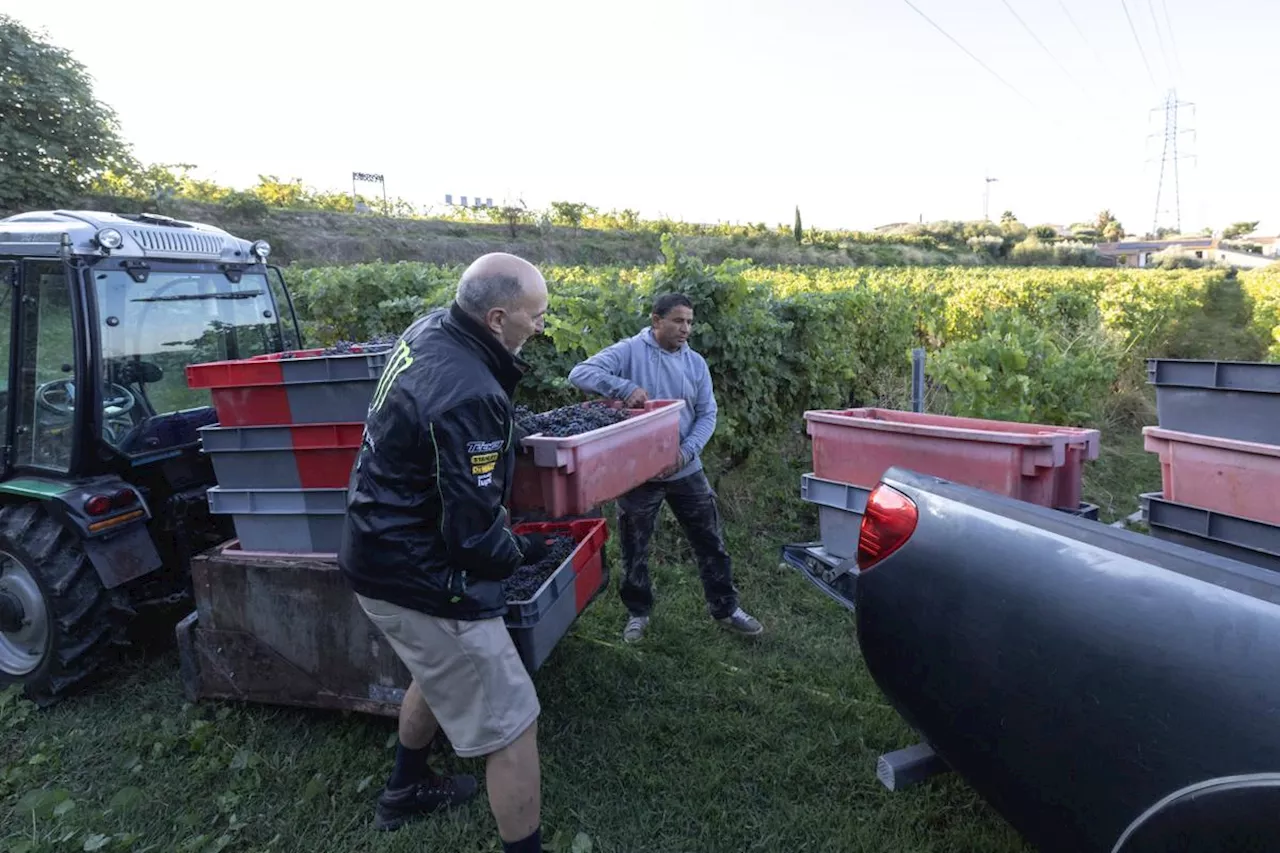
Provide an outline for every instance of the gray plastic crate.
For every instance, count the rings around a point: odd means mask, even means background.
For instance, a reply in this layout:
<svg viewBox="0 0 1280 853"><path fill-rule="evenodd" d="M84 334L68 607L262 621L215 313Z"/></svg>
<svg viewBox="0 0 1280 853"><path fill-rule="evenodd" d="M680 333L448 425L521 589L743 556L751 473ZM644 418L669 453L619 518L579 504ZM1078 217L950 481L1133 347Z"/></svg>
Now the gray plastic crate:
<svg viewBox="0 0 1280 853"><path fill-rule="evenodd" d="M553 649L568 631L577 616L574 584L575 576L571 559L565 561L548 579L530 604L510 604L505 622L521 659L530 673L536 670L545 662ZM538 611L537 617L527 615L532 610Z"/></svg>
<svg viewBox="0 0 1280 853"><path fill-rule="evenodd" d="M230 489L299 489L302 485L296 459L292 451L230 451L210 454L218 486Z"/></svg>
<svg viewBox="0 0 1280 853"><path fill-rule="evenodd" d="M347 503L347 490L342 488L324 489L232 489L216 485L208 490L211 511L216 514L345 514Z"/></svg>
<svg viewBox="0 0 1280 853"><path fill-rule="evenodd" d="M232 514L237 537L243 550L272 553L333 555L339 551L341 541L342 517L334 515L278 514L263 515L247 514Z"/></svg>
<svg viewBox="0 0 1280 853"><path fill-rule="evenodd" d="M1202 360L1147 359L1148 382L1156 387L1158 421L1162 428L1203 435L1269 444L1280 444L1280 364Z"/></svg>
<svg viewBox="0 0 1280 853"><path fill-rule="evenodd" d="M285 384L325 383L357 380L378 380L387 362L387 350L382 352L321 356L286 359L281 359L281 375Z"/></svg>
<svg viewBox="0 0 1280 853"><path fill-rule="evenodd" d="M819 507L819 535L823 546L828 554L838 558L845 558L856 555L862 518L871 490L850 484L819 478L810 473L801 477L801 499L814 504Z"/></svg>
<svg viewBox="0 0 1280 853"><path fill-rule="evenodd" d="M309 424L343 422L365 422L378 379L289 384L285 386L293 424Z"/></svg>
<svg viewBox="0 0 1280 853"><path fill-rule="evenodd" d="M1280 526L1230 515L1212 510L1164 500L1161 491L1140 495L1143 518L1155 538L1173 542L1270 570L1280 571Z"/></svg>
<svg viewBox="0 0 1280 853"><path fill-rule="evenodd" d="M298 489L307 486L345 486L350 466L358 447L363 428L359 423L351 424L318 424L295 426L228 427L214 426L202 427L199 431L203 451L210 455L218 485L227 489Z"/></svg>
<svg viewBox="0 0 1280 853"><path fill-rule="evenodd" d="M279 553L332 554L339 550L343 517L346 511L346 489L230 489L216 485L207 491L211 514L231 515L243 550Z"/></svg>

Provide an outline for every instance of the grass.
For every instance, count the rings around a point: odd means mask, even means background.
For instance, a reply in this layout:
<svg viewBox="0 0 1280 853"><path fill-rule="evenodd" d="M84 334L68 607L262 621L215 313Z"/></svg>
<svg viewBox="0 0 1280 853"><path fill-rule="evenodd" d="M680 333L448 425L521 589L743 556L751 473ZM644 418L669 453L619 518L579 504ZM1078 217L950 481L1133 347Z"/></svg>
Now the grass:
<svg viewBox="0 0 1280 853"><path fill-rule="evenodd" d="M788 569L779 569L778 546L816 537L816 516L796 495L807 452L800 444L786 453L758 459L718 480L743 604L763 620L768 633L756 643L728 635L709 621L687 548L666 511L653 547L658 604L647 641L633 648L619 641L624 614L612 589L585 613L535 678L544 709L539 731L543 763L544 829L551 849L583 849L587 838L593 851L881 851L1024 851L1024 844L962 781L948 775L904 792L888 793L874 778L877 756L916 741L868 676L856 648L853 617ZM487 851L500 849L484 795L462 810L386 835L371 830L372 803L392 764L393 720L259 705L184 702L175 651L165 648L125 663L107 685L41 713L10 695L0 707L0 851L123 850ZM482 764L448 755L443 766L482 774ZM610 541L616 586L617 538Z"/></svg>
<svg viewBox="0 0 1280 853"><path fill-rule="evenodd" d="M817 538L817 513L797 498L799 476L809 469L808 446L798 437L779 453L755 456L744 468L716 475L743 605L763 620L768 633L756 643L727 635L708 620L690 552L666 509L653 545L653 570L658 603L646 642L630 647L619 641L625 613L616 599L618 540L609 540L614 584L579 620L534 679L542 702L543 824L548 850L668 853L734 851L1024 851L1025 844L965 783L951 775L893 794L874 778L878 755L917 742L868 675L857 650L853 617L778 562L781 544ZM10 694L0 701L0 853L73 850L278 851L497 851L496 831L483 793L467 807L387 835L371 830L372 804L393 760L395 722L380 718L260 705L183 701L172 644L126 661L106 685L42 713ZM1106 431L1101 458L1087 467L1084 499L1099 504L1105 521L1132 512L1138 492L1158 488L1159 474L1136 426ZM439 766L482 775L483 765L446 755Z"/></svg>

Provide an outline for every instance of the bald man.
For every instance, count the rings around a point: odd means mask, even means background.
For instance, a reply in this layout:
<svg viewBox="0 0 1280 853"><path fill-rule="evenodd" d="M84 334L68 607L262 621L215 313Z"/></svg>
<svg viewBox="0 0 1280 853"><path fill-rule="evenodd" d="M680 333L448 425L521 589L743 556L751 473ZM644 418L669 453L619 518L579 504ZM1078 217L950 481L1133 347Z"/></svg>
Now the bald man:
<svg viewBox="0 0 1280 853"><path fill-rule="evenodd" d="M339 564L370 621L381 631L413 677L400 708L398 748L393 772L376 805L375 827L394 830L410 819L468 801L479 788L474 776L438 776L427 764L428 749L439 727L460 757L485 757L488 797L506 853L540 852L540 770L535 731L541 705L505 625L506 601L501 582L522 565L538 561L548 552L545 541L513 534L505 508L510 496L516 441L512 395L528 365L518 355L528 338L542 330L548 301L545 279L532 264L513 255L498 253L481 256L461 276L453 303L412 323L395 345L371 400L362 444L351 477Z"/></svg>

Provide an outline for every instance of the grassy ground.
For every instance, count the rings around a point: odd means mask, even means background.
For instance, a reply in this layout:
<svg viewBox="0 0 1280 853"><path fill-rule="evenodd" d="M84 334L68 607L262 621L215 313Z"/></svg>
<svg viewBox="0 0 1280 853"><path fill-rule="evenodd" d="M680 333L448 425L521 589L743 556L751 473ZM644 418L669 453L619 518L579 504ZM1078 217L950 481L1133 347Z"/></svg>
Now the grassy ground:
<svg viewBox="0 0 1280 853"><path fill-rule="evenodd" d="M708 620L689 553L666 512L653 546L658 607L646 643L625 647L618 638L624 615L613 591L590 607L535 678L545 710L539 731L543 758L544 832L554 850L728 853L732 851L1023 851L1023 843L966 785L951 775L896 794L883 789L873 775L879 754L914 743L913 735L884 700L860 661L851 616L778 562L781 544L816 538L816 514L796 496L808 449L799 442L784 455L762 458L718 479L743 603L767 625L766 637L754 643L726 635ZM393 759L394 727L390 720L262 706L183 702L174 651L165 648L126 664L108 686L42 713L9 695L0 706L0 851L127 850L487 851L500 849L484 795L462 810L386 836L371 830L372 803ZM1130 435L1111 439L1091 472L1086 498L1098 504L1109 494L1125 515L1144 472ZM481 764L448 756L445 766L482 774ZM610 541L617 582L617 539Z"/></svg>

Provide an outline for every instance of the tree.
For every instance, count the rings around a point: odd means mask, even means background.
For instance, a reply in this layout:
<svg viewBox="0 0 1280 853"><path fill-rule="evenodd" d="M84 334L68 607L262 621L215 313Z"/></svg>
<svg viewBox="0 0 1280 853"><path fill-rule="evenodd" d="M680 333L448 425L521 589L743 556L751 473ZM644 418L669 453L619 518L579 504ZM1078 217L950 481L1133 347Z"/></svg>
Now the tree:
<svg viewBox="0 0 1280 853"><path fill-rule="evenodd" d="M793 230L794 239L798 244L802 242L803 231L800 211L799 211L798 204L795 209L795 214Z"/></svg>
<svg viewBox="0 0 1280 853"><path fill-rule="evenodd" d="M134 168L127 144L121 139L114 111L94 96L90 74L66 50L38 39L30 30L8 16L0 15L0 132L0 207L19 208L64 204L85 190L95 177L109 169L121 172Z"/></svg>
<svg viewBox="0 0 1280 853"><path fill-rule="evenodd" d="M1241 221L1233 224L1224 229L1222 233L1222 238L1226 240L1230 240L1253 233L1257 228L1261 221Z"/></svg>
<svg viewBox="0 0 1280 853"><path fill-rule="evenodd" d="M1117 242L1123 239L1125 231L1122 225L1109 209L1105 209L1097 215L1095 227L1096 234L1105 242Z"/></svg>

